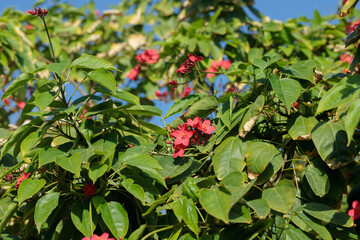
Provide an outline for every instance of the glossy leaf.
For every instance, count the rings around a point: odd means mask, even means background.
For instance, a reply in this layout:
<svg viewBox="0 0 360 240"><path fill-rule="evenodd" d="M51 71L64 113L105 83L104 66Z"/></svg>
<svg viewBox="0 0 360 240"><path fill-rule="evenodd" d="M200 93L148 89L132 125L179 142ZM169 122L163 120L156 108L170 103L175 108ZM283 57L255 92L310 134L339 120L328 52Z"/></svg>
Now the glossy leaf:
<svg viewBox="0 0 360 240"><path fill-rule="evenodd" d="M302 61L295 63L292 65L288 67L284 67L281 69L280 69L283 73L288 74L296 78L297 78L309 81L312 83L315 83L314 78L314 67L316 66L316 62L313 60L305 60L307 61Z"/></svg>
<svg viewBox="0 0 360 240"><path fill-rule="evenodd" d="M127 178L129 179L124 179L121 183L122 186L130 193L135 197L140 200L144 205L145 203L145 193L143 188L139 185L134 183L134 180Z"/></svg>
<svg viewBox="0 0 360 240"><path fill-rule="evenodd" d="M92 80L108 89L109 90L114 94L116 94L116 83L115 79L111 73L105 69L103 68L99 68L97 69L92 71L88 73L88 77Z"/></svg>
<svg viewBox="0 0 360 240"><path fill-rule="evenodd" d="M230 194L218 188L213 188L211 189L201 189L200 192L200 197L199 199L201 204L208 213L213 216L227 223L229 222L229 218L228 216L232 205L232 201L231 196Z"/></svg>
<svg viewBox="0 0 360 240"><path fill-rule="evenodd" d="M20 185L18 189L19 204L20 204L24 201L30 198L35 194L41 190L46 183L47 182L43 179L28 178L24 180L23 180Z"/></svg>
<svg viewBox="0 0 360 240"><path fill-rule="evenodd" d="M22 87L26 85L25 84L33 79L34 79L34 74L30 73L22 73L19 77L12 82L6 89L1 99L2 101L16 91Z"/></svg>
<svg viewBox="0 0 360 240"><path fill-rule="evenodd" d="M323 204L312 202L308 203L306 203L303 208L303 211L307 213L313 217L325 222L332 223L340 226L349 227L353 226L353 221L351 218L347 213L336 210L324 204Z"/></svg>
<svg viewBox="0 0 360 240"><path fill-rule="evenodd" d="M245 158L243 150L242 141L237 137L229 137L218 146L215 150L212 159L213 164L215 173L218 179L222 179L232 172L241 172L245 166Z"/></svg>
<svg viewBox="0 0 360 240"><path fill-rule="evenodd" d="M91 237L96 227L96 219L94 214L93 212L91 216L91 213L89 209L89 203L87 202L78 201L72 206L71 211L71 219L74 225L81 233L87 237Z"/></svg>
<svg viewBox="0 0 360 240"><path fill-rule="evenodd" d="M102 218L105 223L110 230L112 234L117 238L115 239L121 238L125 236L128 230L129 226L129 222L128 215L125 209L121 204L117 202L112 201L110 202L109 202L101 208L101 212Z"/></svg>
<svg viewBox="0 0 360 240"><path fill-rule="evenodd" d="M320 168L318 168L312 164L309 164L304 170L305 177L306 177L309 184L312 190L317 196L322 197L329 192L330 187L330 183L327 174Z"/></svg>
<svg viewBox="0 0 360 240"><path fill-rule="evenodd" d="M81 153L77 153L69 157L63 156L57 156L55 161L59 166L68 171L75 174L78 177L80 177L81 166L83 161L86 161L84 160Z"/></svg>
<svg viewBox="0 0 360 240"><path fill-rule="evenodd" d="M48 164L54 162L55 162L56 158L61 156L65 156L66 154L65 152L61 151L56 148L51 148L52 147L48 148L43 148L39 153L39 166L37 167L40 167L46 164Z"/></svg>
<svg viewBox="0 0 360 240"><path fill-rule="evenodd" d="M255 142L250 144L247 148L245 152L247 167L249 172L255 177L256 177L262 173L273 158L281 155L280 151L273 145L268 143L260 142Z"/></svg>
<svg viewBox="0 0 360 240"><path fill-rule="evenodd" d="M262 194L263 199L266 200L267 203L270 208L275 210L279 212L286 213L290 210L294 202L296 195L296 190L294 186L290 180L284 179L286 180L282 180L278 183L272 188L265 189Z"/></svg>
<svg viewBox="0 0 360 240"><path fill-rule="evenodd" d="M281 78L281 79L274 75L271 75L269 79L272 87L275 92L281 100L289 111L291 109L291 105L299 98L300 94L303 89L299 82L293 79L289 78Z"/></svg>
<svg viewBox="0 0 360 240"><path fill-rule="evenodd" d="M256 199L249 201L247 201L247 205L253 209L256 213L259 218L262 219L266 218L270 212L270 209L267 203L264 199L260 198L261 199Z"/></svg>
<svg viewBox="0 0 360 240"><path fill-rule="evenodd" d="M92 165L89 169L89 178L95 183L98 178L102 176L107 172L108 168L109 167L105 164L94 164L96 165Z"/></svg>
<svg viewBox="0 0 360 240"><path fill-rule="evenodd" d="M345 128L347 135L348 141L348 145L349 145L353 137L354 133L358 126L360 121L360 99L356 99L351 105L345 117L344 124L345 122Z"/></svg>
<svg viewBox="0 0 360 240"><path fill-rule="evenodd" d="M229 213L229 218L230 222L235 223L247 223L247 224L251 223L252 219L251 220L250 208L244 204L238 203L237 202L231 209Z"/></svg>
<svg viewBox="0 0 360 240"><path fill-rule="evenodd" d="M317 233L324 239L332 239L331 235L328 230L327 230L325 226L314 221L309 217L302 212L298 212L297 215L302 221L303 221L312 229Z"/></svg>
<svg viewBox="0 0 360 240"><path fill-rule="evenodd" d="M92 69L99 69L103 68L107 70L117 70L111 63L103 59L93 56L85 54L83 54L83 55L76 59L72 62L71 67L83 68Z"/></svg>
<svg viewBox="0 0 360 240"><path fill-rule="evenodd" d="M167 118L175 114L180 112L181 113L185 110L190 106L201 98L199 95L190 95L180 99L173 104L169 109L167 113L165 114L164 118Z"/></svg>
<svg viewBox="0 0 360 240"><path fill-rule="evenodd" d="M190 199L186 198L184 198L182 202L182 217L184 221L193 233L194 232L197 236L200 232L200 229L198 225L198 216L194 202Z"/></svg>
<svg viewBox="0 0 360 240"><path fill-rule="evenodd" d="M296 140L300 140L307 139L315 125L318 123L317 119L314 117L308 117L298 116L295 121L290 127L288 131L292 139Z"/></svg>
<svg viewBox="0 0 360 240"><path fill-rule="evenodd" d="M59 198L60 194L59 192L51 192L53 193L48 193L39 199L36 204L35 208L34 219L39 233L44 222L45 223L52 212L58 205Z"/></svg>

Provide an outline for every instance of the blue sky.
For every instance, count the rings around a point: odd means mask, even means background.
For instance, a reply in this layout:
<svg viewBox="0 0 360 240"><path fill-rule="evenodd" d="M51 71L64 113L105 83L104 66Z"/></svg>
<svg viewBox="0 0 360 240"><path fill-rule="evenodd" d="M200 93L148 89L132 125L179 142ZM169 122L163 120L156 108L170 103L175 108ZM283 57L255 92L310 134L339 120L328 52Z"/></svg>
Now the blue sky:
<svg viewBox="0 0 360 240"><path fill-rule="evenodd" d="M255 6L263 13L273 19L284 20L295 17L303 16L311 17L315 9L316 9L323 15L337 12L337 7L341 0L255 0ZM0 0L0 12L8 7L13 6L20 10L24 11L29 10L36 1L26 0ZM116 5L120 0L94 0L98 9L101 11L112 5ZM87 0L68 0L63 2L73 3L74 5L79 6L89 1Z"/></svg>

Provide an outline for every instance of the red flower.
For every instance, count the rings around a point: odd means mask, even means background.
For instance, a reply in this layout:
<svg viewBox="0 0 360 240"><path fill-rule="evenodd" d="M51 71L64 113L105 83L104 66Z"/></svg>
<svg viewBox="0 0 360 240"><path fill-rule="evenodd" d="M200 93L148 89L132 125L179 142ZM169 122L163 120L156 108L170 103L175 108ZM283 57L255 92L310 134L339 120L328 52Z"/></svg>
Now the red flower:
<svg viewBox="0 0 360 240"><path fill-rule="evenodd" d="M163 93L159 90L158 90L154 92L156 93L155 94L160 100L165 101L165 97L167 97L169 93L165 91Z"/></svg>
<svg viewBox="0 0 360 240"><path fill-rule="evenodd" d="M189 144L190 139L193 135L193 131L189 130L188 129L186 124L181 124L183 125L177 126L178 130L173 130L172 133L170 133L171 136L175 138L174 144L177 145L184 145L186 148Z"/></svg>
<svg viewBox="0 0 360 240"><path fill-rule="evenodd" d="M150 49L146 51L145 51L134 58L140 63L143 64L143 63L150 64L156 63L157 61L160 57L157 50L155 49Z"/></svg>
<svg viewBox="0 0 360 240"><path fill-rule="evenodd" d="M173 158L179 157L177 156L183 157L186 147L187 146L181 145L183 144L177 145L174 144L173 147L175 150L173 154Z"/></svg>
<svg viewBox="0 0 360 240"><path fill-rule="evenodd" d="M177 70L176 73L180 72L180 74L185 74L189 72L191 72L192 69L197 63L198 62L202 61L203 59L202 57L190 54L189 53L188 58Z"/></svg>
<svg viewBox="0 0 360 240"><path fill-rule="evenodd" d="M6 98L2 101L7 105L11 104L10 103L10 102L9 98Z"/></svg>
<svg viewBox="0 0 360 240"><path fill-rule="evenodd" d="M292 105L295 109L299 110L299 105L297 101L293 104Z"/></svg>
<svg viewBox="0 0 360 240"><path fill-rule="evenodd" d="M183 98L187 96L191 93L192 89L191 87L186 87L184 88L182 93L180 93L180 97Z"/></svg>
<svg viewBox="0 0 360 240"><path fill-rule="evenodd" d="M196 116L193 120L189 119L191 118L187 119L187 123L186 124L191 127L196 128L198 127L200 122L201 122L201 118L197 117Z"/></svg>
<svg viewBox="0 0 360 240"><path fill-rule="evenodd" d="M35 7L34 11L30 10L28 10L28 12L29 14L38 16L43 17L47 15L48 11L45 9L42 10L40 7L37 9Z"/></svg>
<svg viewBox="0 0 360 240"><path fill-rule="evenodd" d="M90 237L92 238L86 237L82 238L82 240L116 240L113 238L109 238L109 234L108 233L104 233L100 236L99 236L95 234L92 236ZM119 240L122 240L120 236Z"/></svg>
<svg viewBox="0 0 360 240"><path fill-rule="evenodd" d="M89 196L91 196L95 194L96 186L91 183L88 184L83 187L84 193L84 195Z"/></svg>
<svg viewBox="0 0 360 240"><path fill-rule="evenodd" d="M211 127L211 123L210 120L206 120L203 122L200 121L199 124L198 129L203 132L210 135L211 133L212 132L216 130L216 127L212 126Z"/></svg>
<svg viewBox="0 0 360 240"><path fill-rule="evenodd" d="M5 178L5 180L11 182L13 178L12 174L7 174Z"/></svg>
<svg viewBox="0 0 360 240"><path fill-rule="evenodd" d="M343 0L342 3L344 6L346 4L348 0Z"/></svg>
<svg viewBox="0 0 360 240"><path fill-rule="evenodd" d="M210 72L206 74L206 78L210 78L216 75L214 74L216 73L210 73L212 72L216 72L220 69L218 68L221 67L227 70L228 69L230 68L231 62L230 60L223 60L219 61L215 60L211 63L211 67L205 71Z"/></svg>
<svg viewBox="0 0 360 240"><path fill-rule="evenodd" d="M23 101L19 102L17 102L17 107L18 105L19 109L23 109L25 106L25 102Z"/></svg>
<svg viewBox="0 0 360 240"><path fill-rule="evenodd" d="M27 24L25 28L27 30L31 30L35 27L33 25L29 24Z"/></svg>
<svg viewBox="0 0 360 240"><path fill-rule="evenodd" d="M352 210L351 208L348 212L348 215L352 217L353 220L355 220L359 218L360 216L360 202L357 200L356 200L352 202Z"/></svg>
<svg viewBox="0 0 360 240"><path fill-rule="evenodd" d="M178 86L178 83L174 80L173 80L168 83L171 87L172 85L172 90L175 91Z"/></svg>
<svg viewBox="0 0 360 240"><path fill-rule="evenodd" d="M131 70L127 76L128 78L134 81L136 81L140 70L140 65L137 65L132 69Z"/></svg>
<svg viewBox="0 0 360 240"><path fill-rule="evenodd" d="M340 56L340 59L342 63L349 62L347 63L351 63L353 59L354 58L347 53L344 53L344 54Z"/></svg>
<svg viewBox="0 0 360 240"><path fill-rule="evenodd" d="M30 176L31 173L26 174L24 170L22 174L17 180L17 182L15 186L15 189L18 189L22 181L26 179Z"/></svg>

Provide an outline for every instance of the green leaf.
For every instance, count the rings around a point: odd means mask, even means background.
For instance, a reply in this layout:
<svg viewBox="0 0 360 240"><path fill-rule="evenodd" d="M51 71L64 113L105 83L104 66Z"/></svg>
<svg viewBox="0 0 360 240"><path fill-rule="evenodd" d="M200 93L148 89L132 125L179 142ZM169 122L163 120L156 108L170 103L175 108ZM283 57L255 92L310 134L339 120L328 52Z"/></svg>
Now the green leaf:
<svg viewBox="0 0 360 240"><path fill-rule="evenodd" d="M211 46L210 41L206 39L207 40L201 40L197 42L197 44L201 53L206 57L208 57L210 53Z"/></svg>
<svg viewBox="0 0 360 240"><path fill-rule="evenodd" d="M190 199L186 198L184 198L182 204L182 217L184 221L193 233L194 232L197 236L201 231L198 225L198 216L194 202Z"/></svg>
<svg viewBox="0 0 360 240"><path fill-rule="evenodd" d="M166 187L166 184L163 178L156 169L157 169L161 170L162 168L158 162L153 158L148 155L142 154L128 154L130 155L123 156L123 162L126 164L136 167L140 169L151 177L153 178L161 184Z"/></svg>
<svg viewBox="0 0 360 240"><path fill-rule="evenodd" d="M54 100L57 97L58 93L54 93L49 91L47 92L43 92L37 95L35 99L35 105L39 107L40 111L43 112L45 108L49 106Z"/></svg>
<svg viewBox="0 0 360 240"><path fill-rule="evenodd" d="M154 106L146 105L142 106L134 106L127 108L126 109L128 113L135 115L152 116L162 116L162 111L158 108Z"/></svg>
<svg viewBox="0 0 360 240"><path fill-rule="evenodd" d="M288 125L289 130L288 131L289 134L292 139L297 140L307 139L307 138L311 133L311 132L314 127L318 122L316 118L314 117L304 117L300 115L300 116L297 117L295 121L290 127Z"/></svg>
<svg viewBox="0 0 360 240"><path fill-rule="evenodd" d="M98 178L102 176L106 173L108 169L108 165L104 164L95 164L91 166L90 165L88 176L89 174L89 178L95 183Z"/></svg>
<svg viewBox="0 0 360 240"><path fill-rule="evenodd" d="M39 168L44 165L50 163L55 162L56 158L56 157L65 156L66 154L65 152L61 151L56 148L48 147L50 148L42 148L39 153Z"/></svg>
<svg viewBox="0 0 360 240"><path fill-rule="evenodd" d="M28 199L41 190L42 188L46 183L47 182L43 179L28 178L24 180L23 180L20 185L18 189L19 202L19 206L24 200Z"/></svg>
<svg viewBox="0 0 360 240"><path fill-rule="evenodd" d="M269 79L272 87L275 92L281 100L289 111L291 109L291 105L298 99L303 89L300 83L296 80L289 78L281 78L281 79L276 76L272 74Z"/></svg>
<svg viewBox="0 0 360 240"><path fill-rule="evenodd" d="M250 173L255 177L259 176L266 168L272 159L278 157L276 156L281 156L281 154L279 150L273 145L268 143L260 142L255 142L250 144L247 148L245 152L246 159L248 171Z"/></svg>
<svg viewBox="0 0 360 240"><path fill-rule="evenodd" d="M247 202L247 205L253 209L256 213L259 218L261 219L265 219L268 215L270 213L270 209L267 203L264 199L261 198L259 199L252 200Z"/></svg>
<svg viewBox="0 0 360 240"><path fill-rule="evenodd" d="M304 170L303 173L305 176L312 190L317 196L322 197L329 192L330 186L330 182L326 173L320 168L315 167L314 165L310 163Z"/></svg>
<svg viewBox="0 0 360 240"><path fill-rule="evenodd" d="M329 232L324 225L320 223L320 224L314 221L306 215L301 211L296 214L296 215L312 229L322 237L322 239L333 239L330 233Z"/></svg>
<svg viewBox="0 0 360 240"><path fill-rule="evenodd" d="M337 122L319 122L313 129L311 135L313 141L319 154L323 160L335 160L336 163L343 162L347 162L353 160L348 149L346 146L348 141L347 140L347 135L345 131L344 121L341 120Z"/></svg>
<svg viewBox="0 0 360 240"><path fill-rule="evenodd" d="M164 117L165 118L167 118L175 114L183 111L190 105L191 105L200 99L200 96L198 95L190 95L180 99L173 104L168 111Z"/></svg>
<svg viewBox="0 0 360 240"><path fill-rule="evenodd" d="M98 69L103 68L107 70L117 70L111 63L103 59L93 56L85 54L82 54L81 56L72 62L71 67L83 68L92 69Z"/></svg>
<svg viewBox="0 0 360 240"><path fill-rule="evenodd" d="M221 189L217 188L214 188L210 189L201 189L200 192L200 203L209 214L227 223L229 222L229 215L228 217L232 204L232 202L231 195Z"/></svg>
<svg viewBox="0 0 360 240"><path fill-rule="evenodd" d="M355 9L355 7L359 0L348 0L343 6L341 10L342 11L338 11L340 12L338 13L340 17L345 17L354 7Z"/></svg>
<svg viewBox="0 0 360 240"><path fill-rule="evenodd" d="M240 203L236 203L231 209L229 213L229 216L230 222L235 223L247 223L247 224L251 223L252 219L251 220L250 208L244 204Z"/></svg>
<svg viewBox="0 0 360 240"><path fill-rule="evenodd" d="M245 178L243 173L237 172L232 172L224 178L221 182L226 188L226 189L230 191L232 200L232 205L233 205L238 201L250 190L254 183L255 183L256 179L254 179L250 182L247 184L244 183Z"/></svg>
<svg viewBox="0 0 360 240"><path fill-rule="evenodd" d="M320 114L320 113L334 108L344 104L350 102L359 96L360 90L360 75L351 75L353 76L348 76L341 80L338 84L333 87L327 92L325 94L321 99L318 106L316 114Z"/></svg>
<svg viewBox="0 0 360 240"><path fill-rule="evenodd" d="M43 224L43 222L44 224L52 212L58 205L59 198L60 194L59 192L50 192L52 193L48 193L39 199L36 204L35 209L34 218L36 225L36 229L37 227L39 234Z"/></svg>
<svg viewBox="0 0 360 240"><path fill-rule="evenodd" d="M102 87L95 87L95 90L98 92L109 95L116 98L123 100L127 102L135 105L140 106L140 102L139 97L127 91L123 90L119 88L116 88L116 92L110 91Z"/></svg>
<svg viewBox="0 0 360 240"><path fill-rule="evenodd" d="M356 99L351 105L346 115L344 120L345 124L345 129L347 134L348 142L348 146L353 138L354 133L358 126L360 121L360 99Z"/></svg>
<svg viewBox="0 0 360 240"><path fill-rule="evenodd" d="M121 184L128 192L141 201L144 206L145 204L145 193L143 188L139 185L134 183L134 180L127 178L122 181Z"/></svg>
<svg viewBox="0 0 360 240"><path fill-rule="evenodd" d="M51 72L57 73L60 76L62 76L63 71L65 70L69 63L69 61L70 60L66 59L64 60L63 60L59 63L52 63L47 65L47 69Z"/></svg>
<svg viewBox="0 0 360 240"><path fill-rule="evenodd" d="M220 118L223 123L229 128L231 127L231 123L232 117L234 98L231 96L229 96L229 99L224 103L222 105L220 109Z"/></svg>
<svg viewBox="0 0 360 240"><path fill-rule="evenodd" d="M240 172L244 169L245 165L245 158L243 150L242 141L237 137L229 137L224 141L215 149L214 154L212 160L214 167L215 174L219 180L223 179L225 177L229 174L236 171Z"/></svg>
<svg viewBox="0 0 360 240"><path fill-rule="evenodd" d="M109 90L114 94L116 94L116 82L114 76L110 72L103 68L99 68L97 69L92 71L88 73L88 77L92 80L101 85Z"/></svg>
<svg viewBox="0 0 360 240"><path fill-rule="evenodd" d="M97 221L96 215L93 210L92 215L91 216L89 208L89 203L88 201L84 202L80 201L78 201L72 206L71 211L71 219L74 225L81 233L87 237L91 237L96 227L96 219Z"/></svg>
<svg viewBox="0 0 360 240"><path fill-rule="evenodd" d="M101 208L101 212L102 218L105 223L111 232L115 237L117 239L125 237L129 227L129 222L128 215L125 209L121 204L117 202L113 201L109 202Z"/></svg>
<svg viewBox="0 0 360 240"><path fill-rule="evenodd" d="M208 96L206 96L201 99L193 104L189 109L188 111L178 118L173 122L169 125L173 128L176 128L176 126L180 125L185 122L188 118L193 119L196 117L204 118L206 117L218 108L219 103L216 97L212 95Z"/></svg>
<svg viewBox="0 0 360 240"><path fill-rule="evenodd" d="M310 83L315 83L314 78L314 69L317 63L313 60L305 60L307 61L302 61L295 63L288 67L286 67L280 68L280 71L286 74L288 74L296 78L306 80L312 82Z"/></svg>
<svg viewBox="0 0 360 240"><path fill-rule="evenodd" d="M285 229L281 235L280 239L278 240L311 240L304 232L299 229L292 226L293 225L288 225L288 228Z"/></svg>
<svg viewBox="0 0 360 240"><path fill-rule="evenodd" d="M155 157L158 162L162 167L163 169L158 171L161 175L163 178L170 179L180 175L188 169L189 169L193 162L193 159L189 158L181 157L183 158L175 158L175 159L171 156L158 156L160 157Z"/></svg>
<svg viewBox="0 0 360 240"><path fill-rule="evenodd" d="M70 157L62 156L57 156L55 161L59 166L68 171L75 174L77 176L75 177L80 177L81 166L83 161L87 161L87 159L83 159L83 155L79 152Z"/></svg>
<svg viewBox="0 0 360 240"><path fill-rule="evenodd" d="M286 213L290 210L294 202L296 195L296 190L294 186L290 180L285 179L283 180L282 180L278 183L272 188L265 189L262 194L262 198L265 199L269 207L279 212Z"/></svg>
<svg viewBox="0 0 360 240"><path fill-rule="evenodd" d="M26 156L27 153L30 152L30 151L40 139L40 138L42 135L42 133L40 132L32 132L23 140L20 146L20 149L23 156Z"/></svg>
<svg viewBox="0 0 360 240"><path fill-rule="evenodd" d="M6 89L1 99L2 100L3 100L22 87L28 82L32 80L33 80L35 75L31 73L22 73L19 77L12 82Z"/></svg>
<svg viewBox="0 0 360 240"><path fill-rule="evenodd" d="M324 204L323 204L312 202L308 203L306 203L303 208L303 211L307 213L313 217L322 221L335 224L340 226L347 227L352 227L354 223L352 219L347 213L336 210Z"/></svg>
<svg viewBox="0 0 360 240"><path fill-rule="evenodd" d="M142 225L137 229L129 236L128 240L139 240L143 234L145 230L147 225L145 224Z"/></svg>

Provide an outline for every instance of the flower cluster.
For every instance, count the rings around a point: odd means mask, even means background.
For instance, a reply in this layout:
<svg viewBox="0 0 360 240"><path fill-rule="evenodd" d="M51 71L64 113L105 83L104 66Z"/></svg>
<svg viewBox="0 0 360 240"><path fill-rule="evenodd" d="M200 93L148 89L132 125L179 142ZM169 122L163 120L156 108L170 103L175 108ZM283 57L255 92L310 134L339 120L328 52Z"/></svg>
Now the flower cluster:
<svg viewBox="0 0 360 240"><path fill-rule="evenodd" d="M211 67L210 68L206 70L206 72L210 72L206 74L206 78L210 78L216 75L214 74L216 73L211 73L213 72L217 72L219 68L220 67L221 67L227 70L228 69L230 68L231 62L230 60L223 60L219 61L215 60L211 63Z"/></svg>
<svg viewBox="0 0 360 240"><path fill-rule="evenodd" d="M173 80L168 83L172 88L173 92L174 91L176 90L178 86L178 82L177 82L174 80Z"/></svg>
<svg viewBox="0 0 360 240"><path fill-rule="evenodd" d="M344 54L340 56L340 59L342 63L349 62L347 63L351 63L353 59L353 57L347 53L344 53Z"/></svg>
<svg viewBox="0 0 360 240"><path fill-rule="evenodd" d="M157 50L155 49L149 49L138 55L134 58L138 61L139 65L138 63L134 68L132 68L127 76L130 79L134 81L136 81L138 77L140 70L141 70L140 65L153 64L157 62L160 57Z"/></svg>
<svg viewBox="0 0 360 240"><path fill-rule="evenodd" d="M170 94L166 91L160 92L162 91L158 90L154 92L156 93L155 94L160 100L165 101L165 98Z"/></svg>
<svg viewBox="0 0 360 240"><path fill-rule="evenodd" d="M352 23L352 21L348 22L350 23L346 25L345 33L348 34L356 30L357 26L360 24L360 20L359 20L357 21L356 21Z"/></svg>
<svg viewBox="0 0 360 240"><path fill-rule="evenodd" d="M352 202L352 210L351 208L348 212L348 215L352 217L353 220L355 220L359 218L360 216L360 202L357 200L356 200Z"/></svg>
<svg viewBox="0 0 360 240"><path fill-rule="evenodd" d="M5 105L10 106L11 102L10 100L15 100L16 102L16 106L20 109L22 110L25 106L27 104L23 101L18 101L18 100L15 96L14 99L11 95L10 97L4 99L3 101Z"/></svg>
<svg viewBox="0 0 360 240"><path fill-rule="evenodd" d="M104 233L100 236L99 236L95 234L92 236L90 237L92 238L86 237L82 238L82 240L116 240L113 238L109 238L109 234L108 233ZM119 240L122 240L120 236Z"/></svg>
<svg viewBox="0 0 360 240"><path fill-rule="evenodd" d="M187 122L177 127L177 130L172 129L171 137L173 137L173 146L174 150L173 157L175 158L179 156L182 157L184 154L185 150L190 144L197 145L204 145L207 143L211 133L217 129L213 126L211 126L210 120L204 120L202 123L201 118L196 117L192 120L187 118Z"/></svg>
<svg viewBox="0 0 360 240"><path fill-rule="evenodd" d="M157 61L160 57L157 50L155 49L149 49L138 55L134 58L141 64L145 64L143 63L149 64L153 64L157 62Z"/></svg>
<svg viewBox="0 0 360 240"><path fill-rule="evenodd" d="M37 10L35 7L34 11L30 10L28 10L28 13L32 15L43 17L47 15L48 11L45 9L41 9L40 6Z"/></svg>
<svg viewBox="0 0 360 240"><path fill-rule="evenodd" d="M190 54L188 54L188 59L182 64L181 65L176 71L176 73L180 72L180 74L185 74L191 71L195 65L199 62L203 60L203 57Z"/></svg>
<svg viewBox="0 0 360 240"><path fill-rule="evenodd" d="M183 98L187 96L191 93L192 89L191 87L185 86L180 94L180 97Z"/></svg>
<svg viewBox="0 0 360 240"><path fill-rule="evenodd" d="M22 181L26 179L30 176L31 173L26 174L24 170L22 174L19 178L18 177L15 187L15 189L18 189Z"/></svg>
<svg viewBox="0 0 360 240"><path fill-rule="evenodd" d="M96 186L91 183L88 184L83 187L84 193L84 195L89 196L91 196L95 194Z"/></svg>

